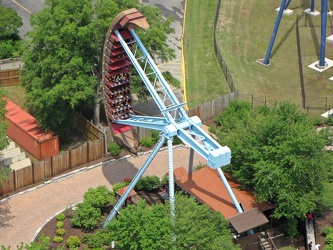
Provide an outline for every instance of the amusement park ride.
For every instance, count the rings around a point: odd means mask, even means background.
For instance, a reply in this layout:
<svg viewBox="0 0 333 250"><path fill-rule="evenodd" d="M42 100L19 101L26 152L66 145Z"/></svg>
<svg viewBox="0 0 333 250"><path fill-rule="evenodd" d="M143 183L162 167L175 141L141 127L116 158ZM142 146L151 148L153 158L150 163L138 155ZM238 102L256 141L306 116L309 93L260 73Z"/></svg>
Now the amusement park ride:
<svg viewBox="0 0 333 250"><path fill-rule="evenodd" d="M118 139L122 139L124 145L130 146L125 137L133 133L132 126L143 127L160 131L160 139L143 165L132 180L127 189L118 201L104 223L104 228L119 211L120 207L154 158L166 140L167 142L168 152L169 195L171 215L174 215L174 185L172 144L174 136L177 136L190 147L190 157L193 157L194 150L206 159L209 167L217 170L238 212L242 213L243 211L225 177L220 167L230 164L231 154L230 150L227 146L222 147L201 128L202 123L199 117L189 117L183 108L187 103L180 103L154 62L133 28L148 28L149 26L144 16L135 9L130 9L122 12L115 18L110 27L105 40L103 55L103 78L102 82L103 86L104 104L109 123L114 134L118 134ZM134 114L131 104L132 100L130 92L130 66L134 66L157 105L161 112L162 117L139 116Z"/></svg>
<svg viewBox="0 0 333 250"><path fill-rule="evenodd" d="M321 0L321 13L315 11L315 0L311 0L311 5L310 9L305 10L304 13L311 15L316 16L320 14L321 16L321 31L320 54L319 62L314 65L319 69L324 69L328 66L325 61L326 45L326 33L327 19L328 11L327 13L328 0ZM291 1L292 0L282 0L281 5L278 9L278 14L269 44L264 60L263 58L257 61L265 66L269 66L271 53L275 40L279 27L283 14L290 15L293 11L287 9Z"/></svg>

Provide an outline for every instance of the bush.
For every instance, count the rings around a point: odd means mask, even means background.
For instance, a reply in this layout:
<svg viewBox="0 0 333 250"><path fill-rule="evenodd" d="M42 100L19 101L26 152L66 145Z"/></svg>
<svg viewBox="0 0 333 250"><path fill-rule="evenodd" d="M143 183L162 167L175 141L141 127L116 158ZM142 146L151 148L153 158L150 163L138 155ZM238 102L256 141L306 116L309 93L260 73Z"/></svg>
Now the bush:
<svg viewBox="0 0 333 250"><path fill-rule="evenodd" d="M112 156L119 156L120 152L121 152L121 148L116 142L112 142L108 144L108 152L110 152Z"/></svg>
<svg viewBox="0 0 333 250"><path fill-rule="evenodd" d="M333 246L333 233L329 233L326 237L326 244L332 244Z"/></svg>
<svg viewBox="0 0 333 250"><path fill-rule="evenodd" d="M93 230L98 224L98 223L103 217L101 213L101 209L99 208L94 207L90 204L85 201L78 205L77 211L76 209L75 212L74 216L71 220L71 221L75 227L79 227L82 228L86 230Z"/></svg>
<svg viewBox="0 0 333 250"><path fill-rule="evenodd" d="M168 175L164 175L162 178L161 182L159 183L162 185L167 185L169 181L169 179Z"/></svg>
<svg viewBox="0 0 333 250"><path fill-rule="evenodd" d="M155 188L160 184L160 181L158 177L156 176L147 176L142 178L137 182L137 183L134 189L138 191L151 191Z"/></svg>
<svg viewBox="0 0 333 250"><path fill-rule="evenodd" d="M108 203L112 203L113 201L113 193L105 186L100 186L96 188L89 188L87 192L84 195L84 202L86 202L90 204L92 206L98 208L105 208Z"/></svg>
<svg viewBox="0 0 333 250"><path fill-rule="evenodd" d="M153 140L155 145L159 140L160 138L159 132L155 130L154 129L151 133L151 137Z"/></svg>
<svg viewBox="0 0 333 250"><path fill-rule="evenodd" d="M66 215L62 213L61 213L56 216L56 220L61 221L65 219L66 217Z"/></svg>
<svg viewBox="0 0 333 250"><path fill-rule="evenodd" d="M330 126L333 126L333 116L331 115L329 115L326 121L326 124Z"/></svg>
<svg viewBox="0 0 333 250"><path fill-rule="evenodd" d="M112 188L113 188L113 192L115 193L120 189L126 186L128 186L128 183L126 182L118 182L120 183L115 183Z"/></svg>
<svg viewBox="0 0 333 250"><path fill-rule="evenodd" d="M325 245L325 248L324 246L323 250L333 250L333 244L328 244L330 245Z"/></svg>
<svg viewBox="0 0 333 250"><path fill-rule="evenodd" d="M325 237L329 234L332 233L333 233L333 228L331 227L326 227L322 230L321 235Z"/></svg>
<svg viewBox="0 0 333 250"><path fill-rule="evenodd" d="M140 142L140 143L142 146L150 148L151 147L155 144L154 141L154 139L150 137L145 137L141 139Z"/></svg>
<svg viewBox="0 0 333 250"><path fill-rule="evenodd" d="M100 230L93 234L85 234L81 241L87 244L89 248L94 248L92 249L100 248L106 245L106 246L110 246L109 245L112 240L112 235L104 230Z"/></svg>
<svg viewBox="0 0 333 250"><path fill-rule="evenodd" d="M200 169L206 167L204 166L208 166L206 164L200 163L194 167L194 171L196 171Z"/></svg>
<svg viewBox="0 0 333 250"><path fill-rule="evenodd" d="M297 236L298 231L297 230L297 219L295 218L289 218L285 228L286 232L286 236L291 238L295 238L293 237Z"/></svg>
<svg viewBox="0 0 333 250"><path fill-rule="evenodd" d="M53 241L53 242L58 243L59 243L63 242L63 237L59 236L54 236Z"/></svg>
<svg viewBox="0 0 333 250"><path fill-rule="evenodd" d="M58 222L57 222L56 226L59 230L60 229L64 227L64 223L60 221Z"/></svg>
<svg viewBox="0 0 333 250"><path fill-rule="evenodd" d="M78 248L80 246L81 242L79 238L77 237L79 236L70 236L66 241L66 246L70 248Z"/></svg>
<svg viewBox="0 0 333 250"><path fill-rule="evenodd" d="M56 234L59 236L63 236L66 232L66 230L62 228L58 229L57 228Z"/></svg>

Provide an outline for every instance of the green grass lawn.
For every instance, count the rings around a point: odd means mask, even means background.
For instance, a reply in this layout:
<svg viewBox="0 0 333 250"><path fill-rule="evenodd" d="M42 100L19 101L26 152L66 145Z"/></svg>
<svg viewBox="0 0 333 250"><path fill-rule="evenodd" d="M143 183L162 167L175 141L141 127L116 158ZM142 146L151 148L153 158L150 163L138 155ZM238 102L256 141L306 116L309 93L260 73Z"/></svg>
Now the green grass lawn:
<svg viewBox="0 0 333 250"><path fill-rule="evenodd" d="M190 108L194 107L230 92L229 88L226 81L223 73L220 68L214 52L213 33L213 27L217 5L217 1L209 1L197 0L195 1L188 1L186 12L186 22L184 36L184 49L185 61L187 101Z"/></svg>
<svg viewBox="0 0 333 250"><path fill-rule="evenodd" d="M300 6L298 2L290 2L289 8L295 12L290 16L283 16L279 28L271 55L271 64L267 67L259 64L255 61L265 57L277 15L275 8L279 7L279 2L244 0L236 1L224 0L221 5L217 32L218 44L224 54L224 57L233 77L235 83L240 92L240 98L249 100L254 96L254 105L263 105L265 98L268 105L272 105L283 100L290 100L301 107L302 102L301 93L301 85L299 71L295 27L297 14L301 14L308 6ZM333 75L332 70L327 70L322 74L307 67L319 59L320 29L321 17L310 17L302 16L300 23L300 32L306 95L306 106L315 107L324 107L324 105L333 107L333 98L325 98L333 94L333 82L327 79ZM326 57L332 57L333 44L326 44ZM327 30L327 37L332 33L332 26L328 25ZM328 23L332 23L331 17L328 17ZM317 115L325 110L317 110ZM315 9L320 10L319 2Z"/></svg>

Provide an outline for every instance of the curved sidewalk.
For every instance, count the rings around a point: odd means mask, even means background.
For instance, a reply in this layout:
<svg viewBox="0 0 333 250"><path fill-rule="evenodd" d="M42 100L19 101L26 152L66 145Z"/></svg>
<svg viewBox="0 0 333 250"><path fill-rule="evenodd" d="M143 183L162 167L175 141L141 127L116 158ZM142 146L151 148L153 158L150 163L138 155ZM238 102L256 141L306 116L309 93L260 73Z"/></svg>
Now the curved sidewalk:
<svg viewBox="0 0 333 250"><path fill-rule="evenodd" d="M134 177L138 170L143 165L149 154L143 154L143 155L121 159L117 161L113 160L85 168L85 171L80 171L74 174L62 176L64 178L54 178L52 182L39 188L0 201L0 245L9 246L13 249L22 242L29 243L35 236L37 230L44 225L46 221L64 209L83 200L84 193L91 187L95 188L101 185L105 185L110 188L114 183L121 182L126 177ZM168 172L168 152L165 147L157 155L147 169L144 175L156 175L161 177ZM185 146L178 146L173 149L174 168L183 166L186 170L189 163L189 155L190 149ZM193 166L208 162L202 157L195 153Z"/></svg>

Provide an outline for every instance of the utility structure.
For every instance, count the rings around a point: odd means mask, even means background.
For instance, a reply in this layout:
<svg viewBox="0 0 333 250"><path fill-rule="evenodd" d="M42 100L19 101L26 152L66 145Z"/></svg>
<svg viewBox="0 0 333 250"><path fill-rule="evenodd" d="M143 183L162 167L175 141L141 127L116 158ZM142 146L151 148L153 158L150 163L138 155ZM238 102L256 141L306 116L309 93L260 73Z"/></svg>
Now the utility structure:
<svg viewBox="0 0 333 250"><path fill-rule="evenodd" d="M105 110L111 127L116 127L120 134L124 131L129 131L131 126L137 126L156 130L160 131L160 139L147 159L141 168L132 180L125 192L118 201L104 223L104 227L109 223L118 212L121 206L129 194L154 158L166 140L167 141L168 153L169 195L171 215L174 215L174 188L172 142L174 136L177 136L191 148L190 157L193 157L194 150L206 159L209 167L217 170L227 190L233 201L238 213L242 213L243 211L225 177L220 167L230 164L231 154L230 149L226 146L222 147L201 128L202 123L199 117L189 117L183 108L187 103L180 103L154 62L134 30L135 27L146 28L150 27L145 17L135 9L131 9L122 12L115 18L110 27L106 38L103 56L103 86ZM134 115L131 105L129 66L133 65L156 103L161 112L162 117L155 117ZM118 136L118 138L124 138L124 136Z"/></svg>
<svg viewBox="0 0 333 250"><path fill-rule="evenodd" d="M327 0L321 0L321 33L320 52L320 56L318 65L315 65L319 68L325 68L326 66L325 58L326 48L326 37L327 15ZM282 17L284 12L285 12L291 1L292 0L282 0L281 3L273 30L265 57L263 60L257 60L261 63L266 66L269 66L271 53L276 37ZM305 13L312 15L317 15L317 13L314 8L315 2L315 0L311 0L311 5L310 9L305 10Z"/></svg>

